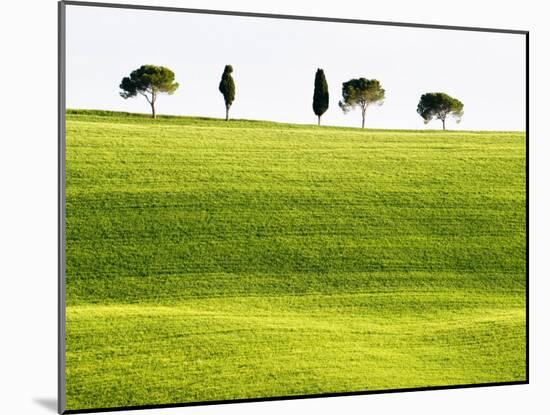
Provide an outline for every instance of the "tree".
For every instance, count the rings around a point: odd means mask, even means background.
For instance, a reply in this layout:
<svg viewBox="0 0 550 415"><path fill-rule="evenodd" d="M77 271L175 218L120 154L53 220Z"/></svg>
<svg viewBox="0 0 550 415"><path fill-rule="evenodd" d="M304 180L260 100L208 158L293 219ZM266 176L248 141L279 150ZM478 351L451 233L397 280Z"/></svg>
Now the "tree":
<svg viewBox="0 0 550 415"><path fill-rule="evenodd" d="M366 111L371 104L377 103L378 105L382 105L385 97L385 91L381 86L379 81L375 79L370 80L364 78L352 79L342 84L342 94L343 100L339 102L340 108L346 113L357 106L361 109L362 119L362 128L364 128Z"/></svg>
<svg viewBox="0 0 550 415"><path fill-rule="evenodd" d="M318 125L320 125L321 117L327 110L329 106L329 95L327 82L325 76L323 69L317 69L315 77L314 87L313 104L312 104L314 113L318 116Z"/></svg>
<svg viewBox="0 0 550 415"><path fill-rule="evenodd" d="M445 121L448 115L455 117L457 123L459 123L463 114L463 103L456 99L444 93L438 92L440 93L426 93L421 96L417 109L417 113L423 118L426 124L434 118L434 117L442 121L443 130L445 130Z"/></svg>
<svg viewBox="0 0 550 415"><path fill-rule="evenodd" d="M226 112L226 116L225 120L228 121L229 110L235 98L235 84L231 74L233 71L232 65L226 65L219 85L219 91L223 94L225 103Z"/></svg>
<svg viewBox="0 0 550 415"><path fill-rule="evenodd" d="M155 104L159 93L173 94L180 85L174 81L174 73L166 67L150 65L144 65L130 73L129 77L123 78L119 87L123 90L119 95L125 99L134 97L138 94L143 95L151 106L152 114L152 118L156 118Z"/></svg>

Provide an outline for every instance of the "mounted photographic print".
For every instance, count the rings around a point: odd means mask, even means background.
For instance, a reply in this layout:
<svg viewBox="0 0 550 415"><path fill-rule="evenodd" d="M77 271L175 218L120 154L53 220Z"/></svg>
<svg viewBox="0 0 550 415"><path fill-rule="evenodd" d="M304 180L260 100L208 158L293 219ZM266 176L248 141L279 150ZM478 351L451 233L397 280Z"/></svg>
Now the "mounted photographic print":
<svg viewBox="0 0 550 415"><path fill-rule="evenodd" d="M59 3L60 210L59 411L67 413L403 391L528 383L527 329L527 141L528 33L523 31L364 21L360 20L73 2Z"/></svg>

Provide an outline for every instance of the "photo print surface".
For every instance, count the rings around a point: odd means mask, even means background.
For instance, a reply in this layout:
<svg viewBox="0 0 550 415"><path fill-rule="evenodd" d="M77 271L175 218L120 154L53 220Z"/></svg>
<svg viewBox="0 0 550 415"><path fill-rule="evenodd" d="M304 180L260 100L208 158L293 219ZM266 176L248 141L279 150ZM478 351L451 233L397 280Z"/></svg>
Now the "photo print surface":
<svg viewBox="0 0 550 415"><path fill-rule="evenodd" d="M88 6L69 1L62 5L62 213L62 323L61 412L172 405L527 382L527 238L526 33L387 25L159 10Z"/></svg>

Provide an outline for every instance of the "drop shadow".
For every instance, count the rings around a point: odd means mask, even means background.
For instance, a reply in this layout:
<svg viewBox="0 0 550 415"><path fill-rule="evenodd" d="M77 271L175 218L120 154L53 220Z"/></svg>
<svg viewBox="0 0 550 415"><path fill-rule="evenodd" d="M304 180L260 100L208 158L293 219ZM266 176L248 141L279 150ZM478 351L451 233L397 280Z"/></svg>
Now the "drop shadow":
<svg viewBox="0 0 550 415"><path fill-rule="evenodd" d="M34 401L37 404L51 411L52 412L57 413L57 399L51 398L35 398Z"/></svg>

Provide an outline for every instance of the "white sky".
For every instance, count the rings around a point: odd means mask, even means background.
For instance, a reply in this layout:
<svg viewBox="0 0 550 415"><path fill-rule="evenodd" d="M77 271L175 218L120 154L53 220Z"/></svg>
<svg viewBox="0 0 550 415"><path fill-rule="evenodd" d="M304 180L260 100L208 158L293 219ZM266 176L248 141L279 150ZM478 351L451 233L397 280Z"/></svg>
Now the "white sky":
<svg viewBox="0 0 550 415"><path fill-rule="evenodd" d="M233 118L260 119L296 123L317 123L312 108L314 75L317 68L324 68L329 86L331 105L321 121L326 125L360 126L361 118L359 109L344 115L338 106L342 83L352 78L377 78L387 92L384 105L369 107L365 126L375 128L440 129L442 124L436 120L425 126L415 109L423 92L445 92L463 101L465 114L461 123L447 122L447 129L480 130L525 130L525 37L521 35L302 21L74 6L67 6L67 107L117 110L135 112L150 112L150 107L142 96L126 100L119 96L121 79L143 64L165 65L174 71L180 87L172 96L160 95L157 102L157 113L224 117L224 100L217 88L225 65L233 64L237 95L229 114Z"/></svg>

